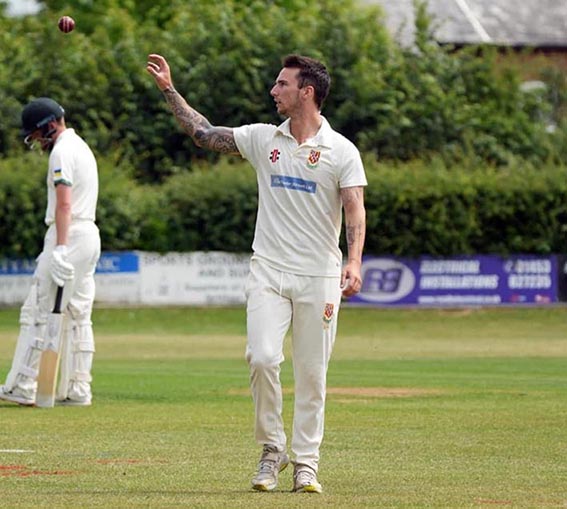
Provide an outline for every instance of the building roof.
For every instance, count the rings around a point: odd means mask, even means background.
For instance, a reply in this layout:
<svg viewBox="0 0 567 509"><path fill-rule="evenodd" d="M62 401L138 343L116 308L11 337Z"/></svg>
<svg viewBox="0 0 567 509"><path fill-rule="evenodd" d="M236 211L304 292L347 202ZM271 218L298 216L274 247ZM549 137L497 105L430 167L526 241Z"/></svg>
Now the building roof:
<svg viewBox="0 0 567 509"><path fill-rule="evenodd" d="M482 43L506 46L543 48L548 47L567 48L567 0L427 0L427 11L433 16L434 36L438 42L445 44L478 44ZM364 4L381 6L385 12L388 27L403 45L411 45L413 41L414 25L414 8L412 0L359 0Z"/></svg>

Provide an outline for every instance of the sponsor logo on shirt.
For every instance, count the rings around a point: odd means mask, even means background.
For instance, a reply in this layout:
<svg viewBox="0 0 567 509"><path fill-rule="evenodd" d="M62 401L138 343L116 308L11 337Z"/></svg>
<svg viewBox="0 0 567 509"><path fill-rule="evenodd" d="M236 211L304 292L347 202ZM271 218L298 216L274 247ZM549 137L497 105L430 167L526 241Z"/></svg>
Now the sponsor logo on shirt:
<svg viewBox="0 0 567 509"><path fill-rule="evenodd" d="M317 167L318 165L321 153L320 151L312 150L311 150L309 155L308 158L307 164L309 168L313 169Z"/></svg>
<svg viewBox="0 0 567 509"><path fill-rule="evenodd" d="M293 177L282 175L271 175L271 187L279 187L288 189L296 191L300 191L309 193L314 194L316 193L317 183L315 182Z"/></svg>
<svg viewBox="0 0 567 509"><path fill-rule="evenodd" d="M276 163L279 159L281 153L278 149L274 149L270 154L269 158L272 163Z"/></svg>

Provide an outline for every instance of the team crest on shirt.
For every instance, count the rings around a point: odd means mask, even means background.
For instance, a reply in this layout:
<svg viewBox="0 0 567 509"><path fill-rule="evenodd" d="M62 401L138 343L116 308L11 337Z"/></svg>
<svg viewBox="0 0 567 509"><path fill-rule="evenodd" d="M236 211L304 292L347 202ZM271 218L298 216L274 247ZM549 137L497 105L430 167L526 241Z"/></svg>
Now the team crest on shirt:
<svg viewBox="0 0 567 509"><path fill-rule="evenodd" d="M58 168L53 171L54 177L56 179L58 179L62 177L62 169L60 168Z"/></svg>
<svg viewBox="0 0 567 509"><path fill-rule="evenodd" d="M309 155L308 158L307 164L309 168L313 169L317 167L320 159L321 151L311 150Z"/></svg>
<svg viewBox="0 0 567 509"><path fill-rule="evenodd" d="M325 306L323 314L323 326L326 330L328 328L332 320L334 312L334 304L330 303L326 303Z"/></svg>

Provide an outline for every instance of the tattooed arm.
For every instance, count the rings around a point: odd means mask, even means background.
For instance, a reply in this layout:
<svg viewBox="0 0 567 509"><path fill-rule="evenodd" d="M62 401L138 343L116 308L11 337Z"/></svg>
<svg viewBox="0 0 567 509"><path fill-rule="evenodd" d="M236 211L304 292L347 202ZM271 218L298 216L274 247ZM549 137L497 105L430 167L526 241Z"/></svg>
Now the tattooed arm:
<svg viewBox="0 0 567 509"><path fill-rule="evenodd" d="M229 154L239 154L239 152L234 139L233 130L227 127L218 127L212 126L208 120L201 114L189 106L183 97L172 87L163 90L166 99L177 121L184 131L192 138L196 145L200 147L219 152Z"/></svg>
<svg viewBox="0 0 567 509"><path fill-rule="evenodd" d="M345 297L352 296L360 291L362 284L361 268L366 226L366 217L364 203L363 187L358 186L354 187L342 188L340 192L345 214L345 224L348 253L348 259L347 263L343 269L341 279L341 286Z"/></svg>
<svg viewBox="0 0 567 509"><path fill-rule="evenodd" d="M181 95L174 88L168 63L162 56L150 53L146 69L154 78L158 87L163 93L177 121L182 128L193 140L198 146L215 151L228 154L240 154L234 139L233 130L227 127L220 127L212 126L204 116L191 107Z"/></svg>

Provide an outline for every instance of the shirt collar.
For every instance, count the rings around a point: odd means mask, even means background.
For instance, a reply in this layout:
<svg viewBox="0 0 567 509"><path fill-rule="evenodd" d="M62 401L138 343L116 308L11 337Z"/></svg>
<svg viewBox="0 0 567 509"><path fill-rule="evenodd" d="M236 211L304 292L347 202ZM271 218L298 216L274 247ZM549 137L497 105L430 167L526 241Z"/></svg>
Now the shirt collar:
<svg viewBox="0 0 567 509"><path fill-rule="evenodd" d="M325 117L321 116L322 123L320 128L316 135L305 142L304 144L308 146L322 146L330 148L332 147L331 137L332 129ZM276 128L276 134L287 136L293 138L293 137L290 131L290 119L288 118Z"/></svg>

